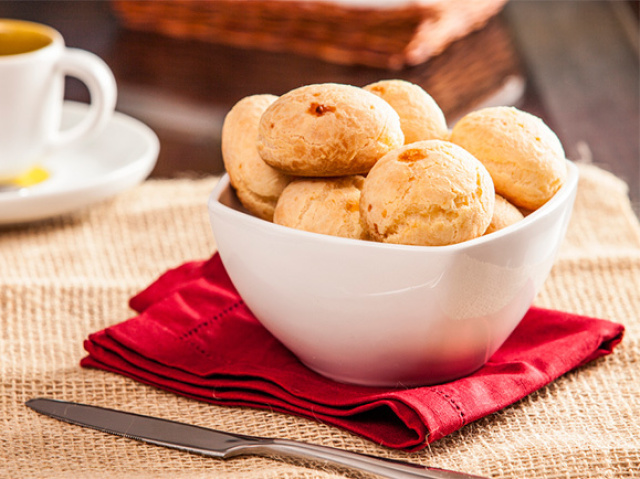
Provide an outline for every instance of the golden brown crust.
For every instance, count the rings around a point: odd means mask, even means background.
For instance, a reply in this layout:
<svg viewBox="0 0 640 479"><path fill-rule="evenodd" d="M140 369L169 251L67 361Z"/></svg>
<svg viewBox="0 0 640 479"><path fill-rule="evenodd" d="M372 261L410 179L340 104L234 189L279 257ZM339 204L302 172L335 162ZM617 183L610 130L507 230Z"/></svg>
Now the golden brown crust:
<svg viewBox="0 0 640 479"><path fill-rule="evenodd" d="M361 217L366 229L373 239L388 243L437 246L457 243L481 236L491 222L495 199L493 183L485 167L469 153L454 144L439 140L429 140L406 145L387 154L374 167L366 178L361 197L360 207Z"/></svg>
<svg viewBox="0 0 640 479"><path fill-rule="evenodd" d="M495 199L494 213L490 224L485 233L488 234L499 230L516 223L524 218L523 213L516 207L500 195L496 194Z"/></svg>
<svg viewBox="0 0 640 479"><path fill-rule="evenodd" d="M232 108L225 118L222 130L222 156L227 173L239 199L248 211L261 218L271 221L277 200L284 187L291 181L290 177L274 169L265 163L260 156L256 146L259 121L263 113L278 97L265 94L245 97Z"/></svg>
<svg viewBox="0 0 640 479"><path fill-rule="evenodd" d="M348 85L332 84L319 84L301 87L288 92L273 103L262 116L259 128L258 151L266 163L279 170L292 175L325 177L366 173L378 159L392 149L403 144L404 138L397 113L386 102L375 95L360 88Z"/></svg>
<svg viewBox="0 0 640 479"><path fill-rule="evenodd" d="M493 107L479 110L466 115L453 128L450 140L466 149L484 164L492 176L496 191L502 196L515 205L529 210L535 210L548 201L562 185L567 173L565 155L561 144L554 132L540 119L535 116L512 107Z"/></svg>
<svg viewBox="0 0 640 479"><path fill-rule="evenodd" d="M297 179L290 183L283 192L276 206L274 217L274 223L302 230L348 238L361 239L366 239L360 220L359 206L360 194L364 179L361 175L330 178Z"/></svg>
<svg viewBox="0 0 640 479"><path fill-rule="evenodd" d="M363 87L369 91L387 101L400 117L401 126L405 139L405 145L418 141L434 139L446 140L450 136L444 114L434 99L420 86L403 80L383 80Z"/></svg>

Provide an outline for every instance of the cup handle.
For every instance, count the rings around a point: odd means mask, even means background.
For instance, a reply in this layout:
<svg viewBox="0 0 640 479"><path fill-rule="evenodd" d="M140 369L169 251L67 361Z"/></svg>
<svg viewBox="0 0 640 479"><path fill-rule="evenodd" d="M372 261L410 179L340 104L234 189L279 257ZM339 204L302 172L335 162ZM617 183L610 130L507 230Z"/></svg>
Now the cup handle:
<svg viewBox="0 0 640 479"><path fill-rule="evenodd" d="M98 56L88 51L72 48L65 48L58 65L63 75L77 78L87 86L91 99L91 103L85 117L75 126L58 132L51 140L49 144L49 151L55 151L69 146L77 141L88 138L100 132L108 123L115 109L117 93L116 81L112 72L106 63Z"/></svg>

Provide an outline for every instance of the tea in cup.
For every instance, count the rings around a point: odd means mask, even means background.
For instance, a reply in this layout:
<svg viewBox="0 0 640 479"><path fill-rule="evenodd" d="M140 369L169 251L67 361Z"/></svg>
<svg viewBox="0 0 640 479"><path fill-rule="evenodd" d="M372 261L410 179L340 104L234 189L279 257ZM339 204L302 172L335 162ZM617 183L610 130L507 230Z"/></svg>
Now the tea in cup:
<svg viewBox="0 0 640 479"><path fill-rule="evenodd" d="M105 128L114 111L117 92L114 76L105 62L96 55L87 51L66 47L62 35L54 29L46 25L13 19L0 19L0 181L7 181L24 174L43 160L46 156L84 141L97 134ZM64 130L60 129L64 99L64 76L74 76L87 86L91 99L91 103L84 118L76 125Z"/></svg>

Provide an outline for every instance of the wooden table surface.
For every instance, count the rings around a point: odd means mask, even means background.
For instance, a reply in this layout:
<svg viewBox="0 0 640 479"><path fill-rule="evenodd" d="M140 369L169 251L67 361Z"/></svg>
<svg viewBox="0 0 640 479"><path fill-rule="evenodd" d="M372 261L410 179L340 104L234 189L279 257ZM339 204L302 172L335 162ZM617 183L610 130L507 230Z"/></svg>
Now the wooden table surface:
<svg viewBox="0 0 640 479"><path fill-rule="evenodd" d="M0 1L0 17L19 18L46 23L60 30L69 46L86 49L100 55L115 72L119 93L117 110L144 121L157 132L161 142L161 152L152 176L163 177L222 172L220 136L225 113L243 96L260 93L280 94L305 83L336 82L362 85L386 78L401 78L420 84L440 103L451 124L467 111L489 104L512 104L541 117L558 133L569 158L591 161L627 181L636 215L640 212L640 103L638 1L511 1L500 14L480 30L453 44L442 54L421 65L399 71L333 64L312 58L283 53L270 53L173 38L126 29L107 1ZM87 101L88 95L83 85L68 79L66 94L69 99Z"/></svg>

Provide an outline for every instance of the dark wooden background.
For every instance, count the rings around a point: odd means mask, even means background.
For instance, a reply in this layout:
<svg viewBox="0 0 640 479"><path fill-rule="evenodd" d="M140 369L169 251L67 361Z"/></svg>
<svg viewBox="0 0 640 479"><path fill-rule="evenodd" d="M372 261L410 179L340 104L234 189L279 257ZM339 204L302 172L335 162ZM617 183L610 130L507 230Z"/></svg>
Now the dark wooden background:
<svg viewBox="0 0 640 479"><path fill-rule="evenodd" d="M444 53L421 65L396 72L372 68L338 65L295 55L252 51L128 30L123 27L107 1L0 1L0 17L20 18L51 24L64 35L68 46L90 50L104 58L115 73L119 88L118 110L144 121L158 133L162 151L152 177L216 173L223 170L220 149L220 131L225 114L242 96L259 93L281 94L303 84L331 81L362 85L385 78L403 78L421 85L441 104L451 124L465 112L486 104L512 104L543 118L558 134L570 159L591 161L627 181L636 213L640 212L640 97L638 15L638 1L513 0L486 27L451 45ZM88 94L82 85L70 79L67 83L67 98L86 101Z"/></svg>

